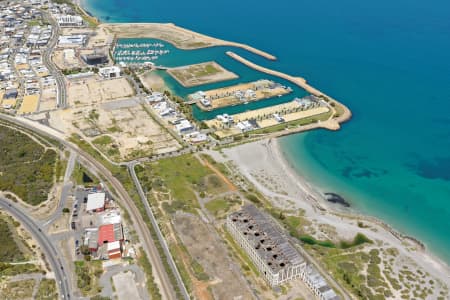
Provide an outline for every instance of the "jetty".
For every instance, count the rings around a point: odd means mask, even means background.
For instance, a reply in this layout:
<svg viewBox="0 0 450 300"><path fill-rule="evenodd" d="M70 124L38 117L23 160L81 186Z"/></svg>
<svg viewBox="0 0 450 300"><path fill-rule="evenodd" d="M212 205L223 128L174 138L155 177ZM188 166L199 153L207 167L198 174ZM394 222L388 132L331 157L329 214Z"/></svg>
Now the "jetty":
<svg viewBox="0 0 450 300"><path fill-rule="evenodd" d="M231 51L227 51L226 54L232 58L253 69L264 73L282 78L295 84L302 88L306 91L315 96L319 97L326 98L335 102L342 107L343 113L334 119L339 123L344 122L350 119L352 114L350 110L346 106L334 99L317 89L307 83L306 79L299 77L293 76L277 71L266 68L258 65L246 59Z"/></svg>

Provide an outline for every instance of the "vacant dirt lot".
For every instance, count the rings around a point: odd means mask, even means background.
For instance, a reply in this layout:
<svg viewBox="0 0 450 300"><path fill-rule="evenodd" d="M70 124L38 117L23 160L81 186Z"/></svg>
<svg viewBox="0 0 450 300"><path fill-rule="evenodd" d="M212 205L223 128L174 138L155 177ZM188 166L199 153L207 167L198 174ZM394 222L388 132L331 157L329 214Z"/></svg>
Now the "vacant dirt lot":
<svg viewBox="0 0 450 300"><path fill-rule="evenodd" d="M52 112L50 120L51 125L69 134L75 133L80 135L112 159L119 160L126 160L149 155L169 152L181 148L180 144L163 128L151 118L138 101L134 99L125 99L99 104Z"/></svg>
<svg viewBox="0 0 450 300"><path fill-rule="evenodd" d="M112 100L126 98L134 95L134 91L126 78L106 79L102 79L97 76L91 76L83 79L71 80L68 84L68 100L70 105L78 107L104 102Z"/></svg>
<svg viewBox="0 0 450 300"><path fill-rule="evenodd" d="M50 86L50 87L43 89L39 105L39 111L46 111L51 110L56 108L56 86Z"/></svg>
<svg viewBox="0 0 450 300"><path fill-rule="evenodd" d="M210 287L215 299L249 299L253 298L250 290L241 272L238 265L234 263L228 255L226 247L219 239L213 228L205 224L196 216L179 212L175 217L174 224L180 238L190 254L203 268L210 277Z"/></svg>

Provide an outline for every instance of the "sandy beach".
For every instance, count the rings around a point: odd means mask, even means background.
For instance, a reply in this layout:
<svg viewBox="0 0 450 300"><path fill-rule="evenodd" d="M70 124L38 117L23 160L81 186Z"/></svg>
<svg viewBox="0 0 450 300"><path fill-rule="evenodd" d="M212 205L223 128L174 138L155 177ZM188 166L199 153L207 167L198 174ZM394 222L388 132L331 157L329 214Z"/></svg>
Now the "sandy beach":
<svg viewBox="0 0 450 300"><path fill-rule="evenodd" d="M305 218L311 222L307 229L311 235L318 239L326 239L334 241L338 239L351 239L358 233L362 233L377 243L375 247L390 248L396 248L399 252L393 272L399 272L404 268L417 267L435 281L442 283L442 292L448 294L448 287L450 283L450 269L448 265L423 248L421 244L395 231L388 225L374 218L360 215L356 212L337 204L333 204L325 200L323 193L296 173L285 159L276 139L269 139L241 145L233 148L223 149L223 155L215 152L214 156L217 160L228 163L247 179L251 184L276 206L290 211L303 210ZM357 225L361 220L367 225L363 228ZM435 299L443 294L436 294L431 299ZM320 230L325 225L329 230ZM395 298L400 298L401 294L397 294Z"/></svg>

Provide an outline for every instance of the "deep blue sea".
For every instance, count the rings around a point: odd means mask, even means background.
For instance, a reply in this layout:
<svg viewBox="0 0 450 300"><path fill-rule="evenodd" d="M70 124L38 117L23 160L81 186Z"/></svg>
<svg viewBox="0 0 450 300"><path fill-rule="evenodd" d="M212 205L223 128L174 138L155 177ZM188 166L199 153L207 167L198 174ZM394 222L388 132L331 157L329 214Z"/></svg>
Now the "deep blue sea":
<svg viewBox="0 0 450 300"><path fill-rule="evenodd" d="M450 173L450 0L436 0L431 3L415 0L342 1L310 0L265 2L253 0L242 1L234 0L223 1L101 0L85 0L85 6L94 15L107 22L173 22L181 26L216 37L249 44L278 56L277 62L271 62L242 51L235 51L258 64L294 75L302 76L319 89L346 104L353 111L353 119L338 132L320 130L281 139L282 148L287 158L302 175L325 191L337 192L350 201L358 210L385 220L399 230L419 238L438 256L450 263ZM226 67L239 73L241 81L269 77L253 73L225 57L221 47L195 52L196 59L202 61L217 59ZM166 78L175 91L181 95L187 94L172 79Z"/></svg>

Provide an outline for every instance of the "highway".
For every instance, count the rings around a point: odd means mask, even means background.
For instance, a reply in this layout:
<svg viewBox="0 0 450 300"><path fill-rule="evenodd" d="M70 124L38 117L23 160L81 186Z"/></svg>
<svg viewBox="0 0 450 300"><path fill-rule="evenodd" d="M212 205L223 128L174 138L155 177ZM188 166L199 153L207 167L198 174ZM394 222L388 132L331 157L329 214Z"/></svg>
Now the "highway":
<svg viewBox="0 0 450 300"><path fill-rule="evenodd" d="M50 241L46 234L42 232L41 228L30 218L26 212L24 212L11 203L11 201L0 197L0 207L2 208L16 218L22 225L28 229L30 233L35 239L40 246L47 260L50 264L55 276L56 281L59 286L60 294L62 299L71 299L72 293L67 278L69 278L66 273L64 266L56 249Z"/></svg>
<svg viewBox="0 0 450 300"><path fill-rule="evenodd" d="M77 154L80 162L95 172L102 175L115 191L121 200L124 207L128 212L144 249L147 256L153 268L155 281L159 288L162 295L163 299L177 299L174 290L157 250L155 243L152 238L149 230L133 200L120 182L112 174L108 169L95 159L75 145L65 140L63 136L58 132L46 126L27 119L9 116L4 114L0 114L0 118L15 124L56 140L69 149ZM181 291L185 288L179 287Z"/></svg>

